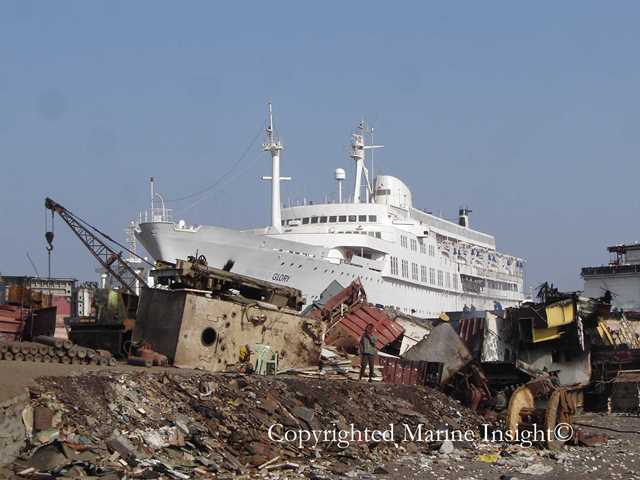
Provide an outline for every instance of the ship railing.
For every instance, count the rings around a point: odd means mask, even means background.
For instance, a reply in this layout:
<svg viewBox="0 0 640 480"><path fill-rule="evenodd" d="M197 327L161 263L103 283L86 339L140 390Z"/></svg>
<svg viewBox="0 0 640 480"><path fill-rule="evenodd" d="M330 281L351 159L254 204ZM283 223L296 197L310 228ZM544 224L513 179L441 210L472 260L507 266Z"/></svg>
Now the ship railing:
<svg viewBox="0 0 640 480"><path fill-rule="evenodd" d="M167 209L163 207L156 207L147 209L139 213L139 219L138 223L173 223L172 213L172 209Z"/></svg>
<svg viewBox="0 0 640 480"><path fill-rule="evenodd" d="M614 274L640 273L640 264L633 264L631 265L617 265L594 267L586 267L582 269L582 275L585 276L593 275Z"/></svg>

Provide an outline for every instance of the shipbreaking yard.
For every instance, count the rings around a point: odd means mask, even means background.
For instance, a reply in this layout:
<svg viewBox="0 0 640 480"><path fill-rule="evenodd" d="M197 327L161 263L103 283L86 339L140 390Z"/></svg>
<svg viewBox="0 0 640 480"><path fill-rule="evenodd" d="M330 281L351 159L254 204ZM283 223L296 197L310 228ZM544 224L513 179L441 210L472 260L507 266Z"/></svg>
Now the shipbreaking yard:
<svg viewBox="0 0 640 480"><path fill-rule="evenodd" d="M640 333L640 313L613 307L611 291L593 299L578 292L564 293L547 284L540 286L536 299L511 308L481 311L442 312L437 318L422 318L369 302L364 284L357 278L344 287L334 280L314 302L307 302L299 290L233 272L233 261L216 269L201 255L140 267L142 258L116 250L112 239L49 198L44 206L62 219L101 265L103 285L79 283L72 279L0 276L0 406L0 476L8 478L308 478L313 479L368 478L501 478L640 478ZM374 328L374 367L362 376L361 340L368 326ZM54 235L45 235L52 252ZM610 266L628 272L628 264Z"/></svg>
<svg viewBox="0 0 640 480"><path fill-rule="evenodd" d="M305 308L300 291L208 266L202 255L157 266L150 272L156 287L147 287L118 253L98 244L96 257L120 288L102 288L65 279L3 277L0 311L2 392L1 476L8 478L283 478L457 478L640 478L640 333L637 314L611 309L610 294L594 299L542 285L536 301L497 311L444 312L437 318L420 318L370 304L363 285L357 280L345 287L330 284L319 299ZM360 380L359 341L369 323L375 326L376 354L374 381ZM96 245L88 235L85 245Z"/></svg>

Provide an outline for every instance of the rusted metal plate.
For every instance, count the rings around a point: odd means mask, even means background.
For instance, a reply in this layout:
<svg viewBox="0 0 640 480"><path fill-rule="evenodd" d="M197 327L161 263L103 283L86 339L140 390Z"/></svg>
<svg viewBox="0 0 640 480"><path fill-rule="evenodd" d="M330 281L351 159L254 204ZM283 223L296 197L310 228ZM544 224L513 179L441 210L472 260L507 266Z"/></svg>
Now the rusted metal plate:
<svg viewBox="0 0 640 480"><path fill-rule="evenodd" d="M415 361L410 361L397 358L393 358L378 356L379 365L383 366L383 381L386 383L416 385L439 385L442 374L443 364L435 362Z"/></svg>
<svg viewBox="0 0 640 480"><path fill-rule="evenodd" d="M404 330L399 324L389 319L385 312L375 307L362 305L352 310L334 324L328 332L325 340L326 344L344 347L355 346L359 343L367 325L373 324L375 329L374 333L377 339L376 344L378 351L394 341L403 334Z"/></svg>
<svg viewBox="0 0 640 480"><path fill-rule="evenodd" d="M0 305L0 337L11 340L17 340L21 338L22 333L25 321L26 321L26 315L28 311L18 306L8 305Z"/></svg>
<svg viewBox="0 0 640 480"><path fill-rule="evenodd" d="M458 329L458 333L463 340L469 345L473 343L473 341L478 335L482 336L484 332L484 324L485 320L481 317L482 318L464 318L460 320Z"/></svg>

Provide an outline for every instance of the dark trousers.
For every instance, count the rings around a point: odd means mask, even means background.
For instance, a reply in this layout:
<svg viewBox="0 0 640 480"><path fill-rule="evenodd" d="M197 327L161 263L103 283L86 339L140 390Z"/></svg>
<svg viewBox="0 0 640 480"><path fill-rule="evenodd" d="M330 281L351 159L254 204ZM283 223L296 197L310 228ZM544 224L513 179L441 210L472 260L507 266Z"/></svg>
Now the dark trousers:
<svg viewBox="0 0 640 480"><path fill-rule="evenodd" d="M361 362L359 378L360 380L363 377L367 363L369 366L369 379L372 379L374 376L374 355L370 354L361 354Z"/></svg>

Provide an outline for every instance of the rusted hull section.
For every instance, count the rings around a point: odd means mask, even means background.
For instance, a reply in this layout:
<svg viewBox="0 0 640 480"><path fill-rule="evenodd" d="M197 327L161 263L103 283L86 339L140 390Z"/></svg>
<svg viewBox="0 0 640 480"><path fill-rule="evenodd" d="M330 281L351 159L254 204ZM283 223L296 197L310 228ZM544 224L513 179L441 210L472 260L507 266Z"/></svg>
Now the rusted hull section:
<svg viewBox="0 0 640 480"><path fill-rule="evenodd" d="M321 320L302 316L292 310L276 308L272 305L239 298L235 301L208 298L200 293L183 290L142 289L133 337L134 343L146 343L151 350L166 355L170 362L179 367L202 368L211 371L224 371L247 360L246 356L264 350L262 346L269 346L272 353L277 354L278 369L299 368L319 365L324 324Z"/></svg>

